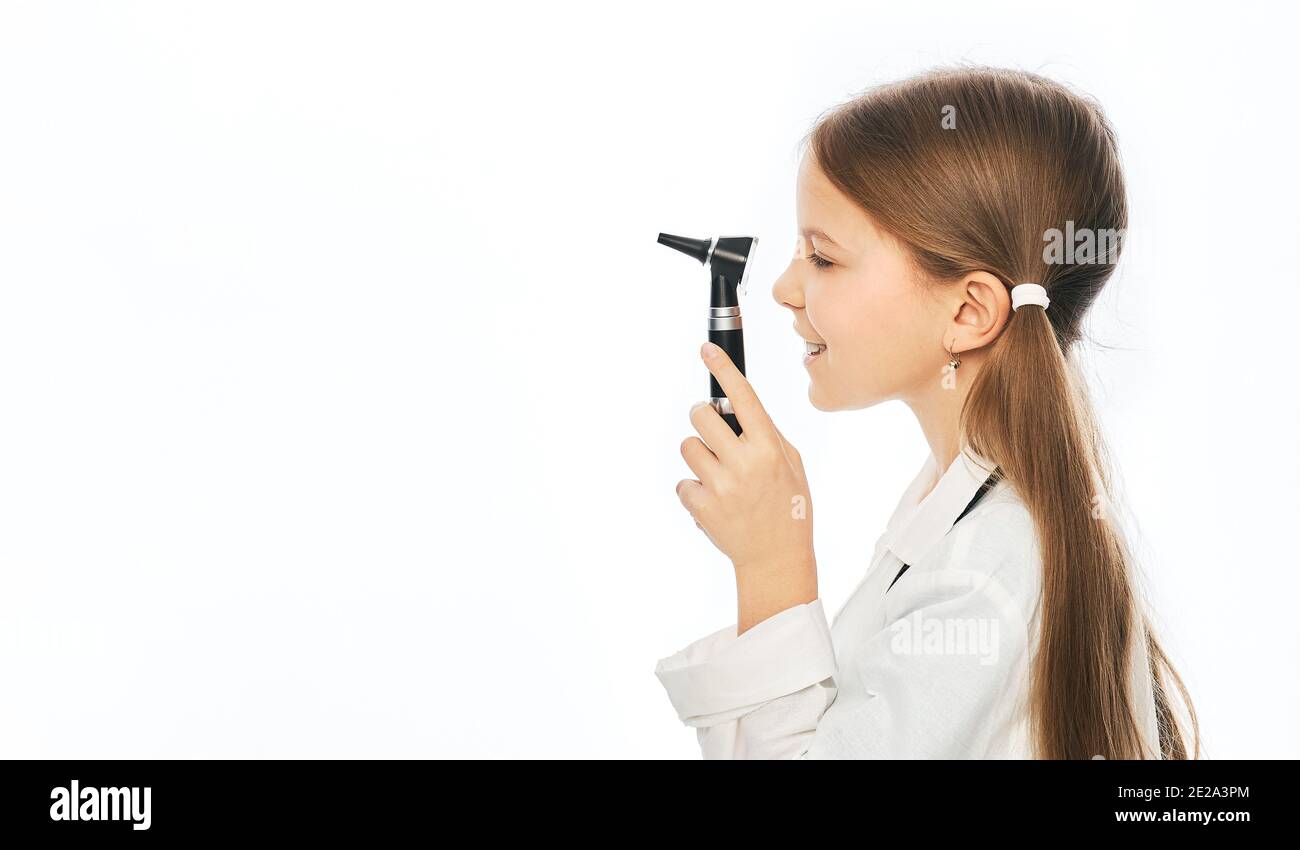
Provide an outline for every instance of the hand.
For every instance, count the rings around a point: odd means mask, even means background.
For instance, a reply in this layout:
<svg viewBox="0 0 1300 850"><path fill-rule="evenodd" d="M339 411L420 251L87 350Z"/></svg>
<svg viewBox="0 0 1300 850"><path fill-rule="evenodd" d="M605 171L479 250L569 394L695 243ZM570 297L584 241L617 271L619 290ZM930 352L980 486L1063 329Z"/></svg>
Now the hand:
<svg viewBox="0 0 1300 850"><path fill-rule="evenodd" d="M812 503L800 455L777 429L757 397L750 383L721 348L707 342L700 354L726 394L741 425L742 434L737 436L714 408L704 401L691 408L690 418L701 437L688 437L681 445L682 456L698 478L681 480L676 487L679 499L713 543L731 559L735 568L741 605L739 632L779 611L816 598L816 568L813 548Z"/></svg>

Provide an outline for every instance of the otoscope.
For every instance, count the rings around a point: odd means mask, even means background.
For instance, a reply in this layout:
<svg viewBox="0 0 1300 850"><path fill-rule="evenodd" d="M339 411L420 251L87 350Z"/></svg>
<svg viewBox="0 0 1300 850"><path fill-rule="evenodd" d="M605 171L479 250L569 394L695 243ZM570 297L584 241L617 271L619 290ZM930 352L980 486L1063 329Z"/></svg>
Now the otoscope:
<svg viewBox="0 0 1300 850"><path fill-rule="evenodd" d="M711 284L708 339L725 351L743 375L745 371L742 323L737 293L745 294L749 263L758 241L756 237L741 236L698 239L659 233L658 242L699 260L709 269ZM739 437L742 430L730 402L714 377L710 373L710 403Z"/></svg>

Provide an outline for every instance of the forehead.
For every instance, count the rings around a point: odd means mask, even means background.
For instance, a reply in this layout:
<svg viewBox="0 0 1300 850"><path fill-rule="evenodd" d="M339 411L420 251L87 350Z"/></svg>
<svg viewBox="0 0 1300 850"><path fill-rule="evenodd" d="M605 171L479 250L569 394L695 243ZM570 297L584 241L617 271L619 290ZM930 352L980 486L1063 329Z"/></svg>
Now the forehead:
<svg viewBox="0 0 1300 850"><path fill-rule="evenodd" d="M796 200L798 223L801 231L814 235L820 230L835 243L845 248L856 249L864 233L870 230L870 223L864 211L832 184L819 167L809 152L803 156L798 170Z"/></svg>
<svg viewBox="0 0 1300 850"><path fill-rule="evenodd" d="M831 201L839 192L822 171L814 155L809 151L804 154L800 161L798 171L798 185L801 193L807 193L812 197L821 201Z"/></svg>

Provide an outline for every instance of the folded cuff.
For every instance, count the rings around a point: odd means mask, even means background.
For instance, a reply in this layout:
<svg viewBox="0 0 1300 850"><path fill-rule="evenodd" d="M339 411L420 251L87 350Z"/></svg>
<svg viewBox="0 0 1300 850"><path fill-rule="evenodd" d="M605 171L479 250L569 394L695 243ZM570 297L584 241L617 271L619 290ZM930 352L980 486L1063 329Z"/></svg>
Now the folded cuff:
<svg viewBox="0 0 1300 850"><path fill-rule="evenodd" d="M655 671L683 723L698 725L704 716L727 713L748 706L752 707L802 689L836 674L834 647L820 598L779 612L737 636L735 623L697 640L671 656L658 660Z"/></svg>

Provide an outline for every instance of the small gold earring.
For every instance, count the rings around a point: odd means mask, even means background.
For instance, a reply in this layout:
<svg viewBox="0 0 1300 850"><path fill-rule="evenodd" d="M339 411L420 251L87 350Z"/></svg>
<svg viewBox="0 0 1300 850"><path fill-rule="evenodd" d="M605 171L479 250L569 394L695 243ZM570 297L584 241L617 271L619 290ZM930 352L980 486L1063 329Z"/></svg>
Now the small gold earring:
<svg viewBox="0 0 1300 850"><path fill-rule="evenodd" d="M942 379L941 384L944 389L956 389L956 372L960 364L960 357L945 346L945 350L949 356L949 361L941 370Z"/></svg>

